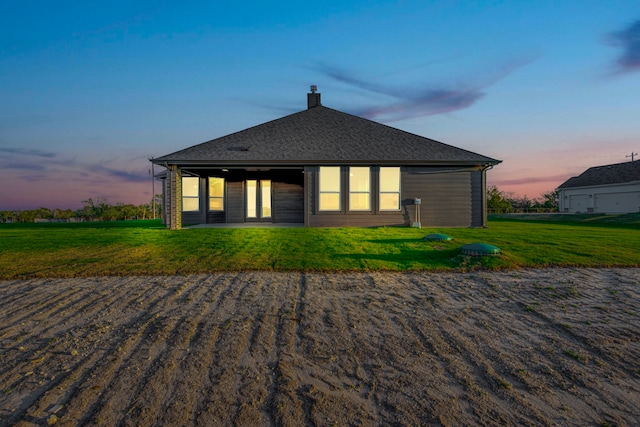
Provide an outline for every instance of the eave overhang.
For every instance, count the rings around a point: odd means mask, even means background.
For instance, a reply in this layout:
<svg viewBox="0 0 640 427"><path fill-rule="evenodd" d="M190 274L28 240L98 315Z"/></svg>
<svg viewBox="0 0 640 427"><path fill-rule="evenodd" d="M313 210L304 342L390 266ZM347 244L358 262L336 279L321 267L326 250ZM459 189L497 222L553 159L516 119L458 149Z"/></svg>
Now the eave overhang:
<svg viewBox="0 0 640 427"><path fill-rule="evenodd" d="M161 166L175 165L181 168L186 167L213 168L236 167L268 167L297 168L308 166L328 165L333 166L364 165L424 166L480 166L487 167L496 165L502 163L502 160L490 159L485 161L473 160L384 160L377 159L359 160L302 160L298 161L284 160L274 160L252 161L230 160L211 161L195 160L175 160L167 159L163 160L153 159L153 163Z"/></svg>

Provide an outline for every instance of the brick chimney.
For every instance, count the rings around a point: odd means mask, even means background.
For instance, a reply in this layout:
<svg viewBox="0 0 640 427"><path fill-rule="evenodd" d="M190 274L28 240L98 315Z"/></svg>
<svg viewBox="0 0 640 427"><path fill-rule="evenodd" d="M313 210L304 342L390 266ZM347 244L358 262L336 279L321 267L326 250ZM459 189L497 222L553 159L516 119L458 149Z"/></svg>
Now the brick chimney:
<svg viewBox="0 0 640 427"><path fill-rule="evenodd" d="M321 106L321 100L320 93L316 93L317 89L317 85L311 85L310 89L310 93L307 94L308 104L308 109L315 108L313 107Z"/></svg>

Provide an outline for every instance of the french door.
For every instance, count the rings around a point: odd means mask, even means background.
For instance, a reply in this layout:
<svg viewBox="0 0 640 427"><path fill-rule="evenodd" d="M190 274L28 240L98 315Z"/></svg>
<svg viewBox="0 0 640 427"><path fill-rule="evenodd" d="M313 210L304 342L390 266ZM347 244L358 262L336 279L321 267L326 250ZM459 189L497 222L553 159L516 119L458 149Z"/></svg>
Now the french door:
<svg viewBox="0 0 640 427"><path fill-rule="evenodd" d="M245 211L246 220L251 221L271 221L272 217L272 203L271 180L246 180L245 186L246 190L246 213Z"/></svg>

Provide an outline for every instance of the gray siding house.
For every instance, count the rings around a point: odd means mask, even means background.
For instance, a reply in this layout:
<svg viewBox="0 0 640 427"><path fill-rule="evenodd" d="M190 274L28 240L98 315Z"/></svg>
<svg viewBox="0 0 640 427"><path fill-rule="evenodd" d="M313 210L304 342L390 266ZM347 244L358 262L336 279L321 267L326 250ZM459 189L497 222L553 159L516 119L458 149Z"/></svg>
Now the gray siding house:
<svg viewBox="0 0 640 427"><path fill-rule="evenodd" d="M622 163L592 167L588 169L578 176L570 178L558 187L559 197L559 212L574 213L606 213L610 214L629 213L640 213L640 160Z"/></svg>
<svg viewBox="0 0 640 427"><path fill-rule="evenodd" d="M459 227L481 227L486 225L486 170L502 161L497 160L323 106L313 86L307 97L307 109L269 122L199 144L152 160L156 164L167 169L163 175L164 221L169 229L178 229L184 224L227 223L298 223L309 227L378 226L411 225L419 221L424 226Z"/></svg>

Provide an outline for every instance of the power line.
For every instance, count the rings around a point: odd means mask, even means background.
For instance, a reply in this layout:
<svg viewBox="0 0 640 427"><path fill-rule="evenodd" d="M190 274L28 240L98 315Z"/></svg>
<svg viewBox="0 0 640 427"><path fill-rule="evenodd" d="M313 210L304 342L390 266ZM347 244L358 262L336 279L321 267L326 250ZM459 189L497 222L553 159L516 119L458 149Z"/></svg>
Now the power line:
<svg viewBox="0 0 640 427"><path fill-rule="evenodd" d="M635 153L632 151L633 152L629 155L624 156L627 158L631 157L631 161L634 161L634 156L637 156L638 154L639 153Z"/></svg>

